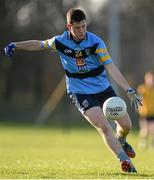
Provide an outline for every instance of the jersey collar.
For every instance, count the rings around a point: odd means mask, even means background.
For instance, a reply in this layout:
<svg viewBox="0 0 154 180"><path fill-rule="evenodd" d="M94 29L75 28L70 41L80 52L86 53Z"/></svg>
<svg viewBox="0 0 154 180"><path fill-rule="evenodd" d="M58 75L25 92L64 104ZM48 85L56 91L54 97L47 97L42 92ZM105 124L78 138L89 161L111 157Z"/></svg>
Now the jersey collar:
<svg viewBox="0 0 154 180"><path fill-rule="evenodd" d="M87 31L84 38L85 39L82 39L82 40L78 42L74 40L70 32L71 31L67 31L67 37L69 40L73 40L75 43L79 44L84 40L87 40Z"/></svg>

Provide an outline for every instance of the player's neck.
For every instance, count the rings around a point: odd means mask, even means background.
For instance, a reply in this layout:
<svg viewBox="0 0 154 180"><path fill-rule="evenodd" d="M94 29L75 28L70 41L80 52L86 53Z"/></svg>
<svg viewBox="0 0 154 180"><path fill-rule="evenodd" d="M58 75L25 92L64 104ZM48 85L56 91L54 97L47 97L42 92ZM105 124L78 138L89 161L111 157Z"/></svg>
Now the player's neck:
<svg viewBox="0 0 154 180"><path fill-rule="evenodd" d="M83 39L79 39L74 36L70 33L71 38L72 38L75 43L79 44L86 38L84 37Z"/></svg>

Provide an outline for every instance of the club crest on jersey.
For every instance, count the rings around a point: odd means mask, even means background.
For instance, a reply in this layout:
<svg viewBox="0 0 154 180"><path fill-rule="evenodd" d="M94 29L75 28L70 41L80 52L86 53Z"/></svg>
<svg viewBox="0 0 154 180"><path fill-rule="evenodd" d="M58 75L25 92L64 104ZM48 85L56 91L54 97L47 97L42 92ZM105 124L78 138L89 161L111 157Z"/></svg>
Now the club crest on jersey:
<svg viewBox="0 0 154 180"><path fill-rule="evenodd" d="M90 49L85 49L85 52L88 57L90 54Z"/></svg>

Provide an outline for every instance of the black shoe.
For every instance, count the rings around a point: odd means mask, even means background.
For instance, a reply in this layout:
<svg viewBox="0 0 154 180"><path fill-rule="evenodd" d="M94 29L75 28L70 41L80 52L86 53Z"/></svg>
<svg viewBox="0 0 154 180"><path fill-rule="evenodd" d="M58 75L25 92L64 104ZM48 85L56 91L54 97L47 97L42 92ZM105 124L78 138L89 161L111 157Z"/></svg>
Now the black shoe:
<svg viewBox="0 0 154 180"><path fill-rule="evenodd" d="M128 156L128 157L133 158L136 156L135 152L131 146L132 145L129 145L126 141L122 146L125 152Z"/></svg>
<svg viewBox="0 0 154 180"><path fill-rule="evenodd" d="M123 160L125 161L121 161L121 167L124 172L133 173L137 173L137 172L135 168L131 162L130 160Z"/></svg>

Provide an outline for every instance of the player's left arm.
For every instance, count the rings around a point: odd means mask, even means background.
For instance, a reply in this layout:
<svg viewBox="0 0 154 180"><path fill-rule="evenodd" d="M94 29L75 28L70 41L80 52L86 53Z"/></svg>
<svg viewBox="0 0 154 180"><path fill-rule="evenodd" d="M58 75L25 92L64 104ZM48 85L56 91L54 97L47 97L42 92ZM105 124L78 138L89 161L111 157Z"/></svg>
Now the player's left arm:
<svg viewBox="0 0 154 180"><path fill-rule="evenodd" d="M127 94L131 102L131 105L133 105L137 108L141 105L142 107L142 103L141 100L136 93L136 91L132 88L131 87L128 82L120 71L114 64L112 61L112 63L106 64L104 65L109 75L126 93L127 91Z"/></svg>
<svg viewBox="0 0 154 180"><path fill-rule="evenodd" d="M111 63L104 65L109 75L124 91L126 91L131 87L128 82L124 77L120 71L114 64L115 63Z"/></svg>
<svg viewBox="0 0 154 180"><path fill-rule="evenodd" d="M103 64L111 78L117 82L124 90L125 91L130 88L130 86L119 70L113 63L112 59L108 52L107 48L103 40L99 40L99 42L95 53L96 53L97 56L100 63Z"/></svg>
<svg viewBox="0 0 154 180"><path fill-rule="evenodd" d="M137 109L139 105L142 105L142 103L140 99L137 95L135 90L132 88L131 87L128 82L117 67L114 64L112 60L112 59L109 54L106 46L104 42L105 41L100 40L95 53L96 53L97 56L100 63L103 64L107 71L109 75L126 93L127 91L128 98L130 99L131 103L131 105L134 105Z"/></svg>

